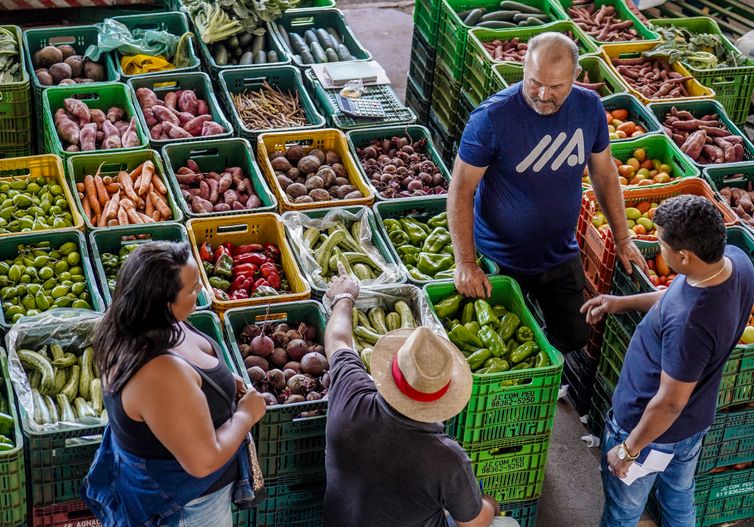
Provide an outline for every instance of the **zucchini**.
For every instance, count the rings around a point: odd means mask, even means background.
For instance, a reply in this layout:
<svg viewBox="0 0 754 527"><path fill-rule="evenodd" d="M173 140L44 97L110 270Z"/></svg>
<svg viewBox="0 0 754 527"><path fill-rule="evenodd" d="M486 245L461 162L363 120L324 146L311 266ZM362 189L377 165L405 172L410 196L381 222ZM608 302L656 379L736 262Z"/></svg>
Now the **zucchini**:
<svg viewBox="0 0 754 527"><path fill-rule="evenodd" d="M327 63L327 58L324 51L322 47L318 41L310 42L310 48L312 55L314 59L317 63Z"/></svg>
<svg viewBox="0 0 754 527"><path fill-rule="evenodd" d="M54 379L53 390L52 388L51 394L54 395L58 393L65 387L66 383L66 373L65 369L61 368L56 368Z"/></svg>
<svg viewBox="0 0 754 527"><path fill-rule="evenodd" d="M63 358L65 354L62 348L59 344L54 343L50 346L53 361Z"/></svg>
<svg viewBox="0 0 754 527"><path fill-rule="evenodd" d="M304 39L300 35L296 33L291 33L290 38L292 45L292 50L297 52L303 54L303 52L309 50L308 45Z"/></svg>
<svg viewBox="0 0 754 527"><path fill-rule="evenodd" d="M77 396L79 388L80 372L80 367L77 365L75 365L70 368L71 372L70 376L64 388L59 392L70 400L73 400Z"/></svg>
<svg viewBox="0 0 754 527"><path fill-rule="evenodd" d="M79 383L79 396L85 399L90 399L90 387L91 381L94 377L92 366L93 352L92 347L86 347L80 358L80 363L81 369Z"/></svg>
<svg viewBox="0 0 754 527"><path fill-rule="evenodd" d="M231 52L241 47L240 44L238 37L236 35L232 35L234 36L229 37L225 42L230 49L231 47Z"/></svg>
<svg viewBox="0 0 754 527"><path fill-rule="evenodd" d="M312 43L317 42L318 42L317 36L315 31L312 29L307 29L304 33L304 39L307 44L311 47Z"/></svg>
<svg viewBox="0 0 754 527"><path fill-rule="evenodd" d="M304 64L312 64L316 63L311 52L308 49L306 50L301 51L301 62Z"/></svg>
<svg viewBox="0 0 754 527"><path fill-rule="evenodd" d="M270 63L274 63L279 62L278 52L271 50L267 52L267 62Z"/></svg>
<svg viewBox="0 0 754 527"><path fill-rule="evenodd" d="M352 266L354 276L355 275L359 280L373 280L374 276L369 267L361 263L357 263Z"/></svg>
<svg viewBox="0 0 754 527"><path fill-rule="evenodd" d="M287 48L291 48L291 40L287 31L282 25L278 24L277 27L280 34L283 39L284 43L289 47Z"/></svg>
<svg viewBox="0 0 754 527"><path fill-rule="evenodd" d="M31 388L35 389L39 389L41 382L42 376L40 372L36 370L34 370L28 373L28 378Z"/></svg>
<svg viewBox="0 0 754 527"><path fill-rule="evenodd" d="M253 60L253 64L265 64L266 62L266 58L267 56L265 51L264 50L260 50L254 54Z"/></svg>
<svg viewBox="0 0 754 527"><path fill-rule="evenodd" d="M400 329L401 323L401 318L399 314L395 312L389 312L386 317L386 323L388 331L392 331Z"/></svg>
<svg viewBox="0 0 754 527"><path fill-rule="evenodd" d="M40 383L40 391L46 394L50 392L54 385L54 378L55 374L52 366L48 359L39 353L29 350L18 350L17 353L22 365L26 367L40 372L42 376Z"/></svg>
<svg viewBox="0 0 754 527"><path fill-rule="evenodd" d="M374 328L375 328L376 332L385 335L388 331L386 323L386 317L384 309L380 307L376 307L371 309L368 313L368 317Z"/></svg>
<svg viewBox="0 0 754 527"><path fill-rule="evenodd" d="M525 13L541 14L544 12L540 9L523 3L511 0L503 0L499 6L503 9L513 10Z"/></svg>
<svg viewBox="0 0 754 527"><path fill-rule="evenodd" d="M475 26L479 21L485 13L483 9L473 9L466 17L463 21L464 24L468 26Z"/></svg>
<svg viewBox="0 0 754 527"><path fill-rule="evenodd" d="M549 16L545 14L540 15L536 15L528 13L523 13L517 14L512 18L516 22L528 21L529 18L535 18L545 22L549 20Z"/></svg>
<svg viewBox="0 0 754 527"><path fill-rule="evenodd" d="M63 356L52 361L52 366L60 368L67 368L76 364L78 360L75 354L68 352L66 352Z"/></svg>
<svg viewBox="0 0 754 527"><path fill-rule="evenodd" d="M401 316L401 328L405 328L412 329L416 327L416 322L414 318L410 308L406 302L402 301L398 301L394 304L393 309Z"/></svg>
<svg viewBox="0 0 754 527"><path fill-rule="evenodd" d="M44 398L50 417L50 422L54 424L59 422L60 420L56 403L51 396L47 395Z"/></svg>
<svg viewBox="0 0 754 527"><path fill-rule="evenodd" d="M316 31L319 42L324 49L332 49L334 50L336 46L331 37L329 33L325 29L319 28Z"/></svg>
<svg viewBox="0 0 754 527"><path fill-rule="evenodd" d="M488 21L484 22L480 22L476 27L486 28L491 29L500 29L518 27L518 24L512 22L504 21Z"/></svg>
<svg viewBox="0 0 754 527"><path fill-rule="evenodd" d="M91 382L90 391L92 407L98 416L101 413L104 407L102 385L100 378L94 378Z"/></svg>
<svg viewBox="0 0 754 527"><path fill-rule="evenodd" d="M516 15L519 15L519 12L515 11L503 10L489 13L481 17L480 22L493 21L509 21L513 20Z"/></svg>
<svg viewBox="0 0 754 527"><path fill-rule="evenodd" d="M343 43L343 39L342 37L336 29L330 26L328 26L325 30L329 33L333 40L333 42L336 46Z"/></svg>
<svg viewBox="0 0 754 527"><path fill-rule="evenodd" d="M361 310L357 310L357 314L356 319L357 323L356 326L363 326L371 331L375 331L370 322L367 315Z"/></svg>
<svg viewBox="0 0 754 527"><path fill-rule="evenodd" d="M339 44L336 49L337 54L338 58L342 61L347 61L351 60L352 57L348 48L343 44Z"/></svg>
<svg viewBox="0 0 754 527"><path fill-rule="evenodd" d="M239 61L240 66L241 65L249 65L253 63L253 59L254 55L251 51L246 51L241 57Z"/></svg>
<svg viewBox="0 0 754 527"><path fill-rule="evenodd" d="M327 60L327 62L339 62L340 60L335 50L331 48L327 48L325 51L325 55Z"/></svg>
<svg viewBox="0 0 754 527"><path fill-rule="evenodd" d="M381 335L360 325L354 330L354 335L364 342L372 345L376 344L379 339Z"/></svg>
<svg viewBox="0 0 754 527"><path fill-rule="evenodd" d="M50 414L43 396L36 390L32 390L32 400L34 409L33 414L33 418L35 422L41 425L48 424L50 423Z"/></svg>
<svg viewBox="0 0 754 527"><path fill-rule="evenodd" d="M92 407L85 399L81 397L77 397L74 401L74 407L78 418L91 417L97 417L97 415Z"/></svg>
<svg viewBox="0 0 754 527"><path fill-rule="evenodd" d="M213 51L213 58L215 62L218 66L223 66L228 64L229 58L227 49L224 45L220 43L215 45Z"/></svg>
<svg viewBox="0 0 754 527"><path fill-rule="evenodd" d="M60 421L65 422L75 422L76 417L70 402L68 398L63 394L61 393L56 396L59 409L59 413Z"/></svg>
<svg viewBox="0 0 754 527"><path fill-rule="evenodd" d="M251 51L254 55L260 51L264 50L265 44L265 35L256 35L253 40Z"/></svg>

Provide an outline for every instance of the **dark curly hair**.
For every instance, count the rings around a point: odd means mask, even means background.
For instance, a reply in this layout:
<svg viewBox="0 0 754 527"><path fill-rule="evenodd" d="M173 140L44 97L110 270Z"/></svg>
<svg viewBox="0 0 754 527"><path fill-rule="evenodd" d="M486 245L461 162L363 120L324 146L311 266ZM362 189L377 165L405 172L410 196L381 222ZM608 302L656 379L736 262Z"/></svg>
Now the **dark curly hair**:
<svg viewBox="0 0 754 527"><path fill-rule="evenodd" d="M653 219L654 223L663 229L662 238L674 250L689 250L706 263L713 263L718 261L723 257L726 240L726 233L722 215L718 209L708 200L699 196L691 195L681 195L664 201L657 209Z"/></svg>

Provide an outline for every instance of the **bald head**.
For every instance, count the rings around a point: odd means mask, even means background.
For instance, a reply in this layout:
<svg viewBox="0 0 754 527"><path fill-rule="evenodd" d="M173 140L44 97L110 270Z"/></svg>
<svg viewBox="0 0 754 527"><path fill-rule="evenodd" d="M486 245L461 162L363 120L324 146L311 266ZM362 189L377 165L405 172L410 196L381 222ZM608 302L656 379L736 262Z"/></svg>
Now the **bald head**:
<svg viewBox="0 0 754 527"><path fill-rule="evenodd" d="M575 43L568 37L560 33L546 32L535 37L529 41L524 66L523 95L530 106L539 114L548 115L557 112L564 103L571 91L574 81L581 70L578 61L578 49Z"/></svg>
<svg viewBox="0 0 754 527"><path fill-rule="evenodd" d="M546 32L536 36L529 41L525 58L524 67L533 63L542 65L547 64L553 65L562 63L566 61L570 64L574 71L578 65L579 51L577 45L567 36L561 33L553 32Z"/></svg>

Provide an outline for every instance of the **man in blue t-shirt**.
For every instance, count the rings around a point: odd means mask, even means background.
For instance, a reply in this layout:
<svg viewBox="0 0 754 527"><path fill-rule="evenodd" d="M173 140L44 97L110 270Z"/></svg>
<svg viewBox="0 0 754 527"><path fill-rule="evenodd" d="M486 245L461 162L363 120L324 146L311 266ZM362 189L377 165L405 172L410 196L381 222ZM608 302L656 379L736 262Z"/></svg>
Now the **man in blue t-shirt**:
<svg viewBox="0 0 754 527"><path fill-rule="evenodd" d="M499 263L502 273L514 277L528 294L536 299L544 315L549 339L563 353L582 348L587 342L588 328L579 312L585 283L575 232L582 196L582 174L587 164L596 196L611 226L620 259L629 268L629 259L641 265L644 261L629 236L617 170L612 158L604 109L598 95L591 91L572 85L580 71L577 46L564 34L546 32L529 41L524 70L524 80L490 97L472 113L464 131L454 168L448 196L448 216L456 260L455 284L459 292L471 297L487 297L491 291L490 282L476 262L475 245L481 253Z"/></svg>
<svg viewBox="0 0 754 527"><path fill-rule="evenodd" d="M695 526L694 491L694 474L704 435L714 420L718 394L724 365L743 332L754 302L754 267L746 253L734 246L726 246L726 234L722 216L711 202L699 196L683 195L663 202L654 215L662 257L678 276L667 290L624 297L600 296L585 303L582 309L589 322L596 322L606 314L637 310L648 312L631 339L606 423L602 444L602 475L605 498L601 527L630 527L637 524L650 491L655 483L663 517L663 526L690 527ZM633 461L643 462L651 450L674 454L665 471L640 478L628 486L621 482Z"/></svg>

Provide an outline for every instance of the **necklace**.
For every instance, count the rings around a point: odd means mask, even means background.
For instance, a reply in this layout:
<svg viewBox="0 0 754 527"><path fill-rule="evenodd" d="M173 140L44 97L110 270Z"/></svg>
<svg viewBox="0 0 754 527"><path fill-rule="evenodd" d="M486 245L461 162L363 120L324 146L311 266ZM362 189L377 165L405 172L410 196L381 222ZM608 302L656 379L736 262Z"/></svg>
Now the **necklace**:
<svg viewBox="0 0 754 527"><path fill-rule="evenodd" d="M723 265L720 270L715 273L709 277L705 279L692 284L689 280L689 285L696 287L700 285L710 281L720 275L727 267L727 260L723 259Z"/></svg>

